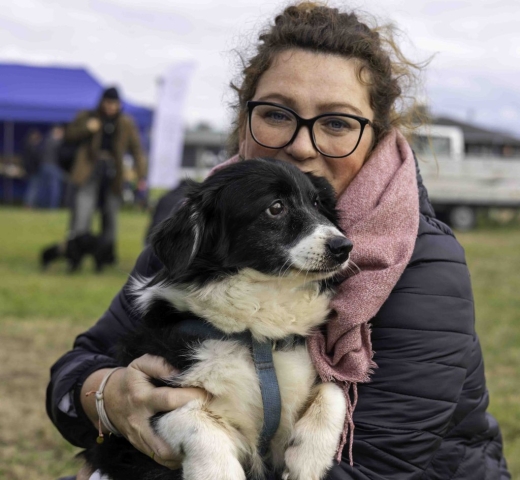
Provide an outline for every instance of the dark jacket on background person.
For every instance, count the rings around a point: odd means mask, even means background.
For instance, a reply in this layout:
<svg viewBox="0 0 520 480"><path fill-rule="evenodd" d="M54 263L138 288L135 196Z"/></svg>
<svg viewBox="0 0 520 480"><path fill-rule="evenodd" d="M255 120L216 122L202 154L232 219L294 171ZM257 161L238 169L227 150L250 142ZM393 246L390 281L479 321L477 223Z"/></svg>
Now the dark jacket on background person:
<svg viewBox="0 0 520 480"><path fill-rule="evenodd" d="M94 165L98 161L103 135L102 129L92 134L87 128L87 123L90 118L97 118L103 123L103 119L98 111L82 111L77 116L67 127L65 133L65 142L79 143L70 175L70 181L77 186L81 186L89 179L94 169ZM138 131L131 117L121 112L115 120L115 130L113 136L111 152L115 162L115 175L112 185L112 191L117 194L121 194L123 182L123 157L129 151L133 157L138 178L143 180L146 176L147 164L141 145Z"/></svg>
<svg viewBox="0 0 520 480"><path fill-rule="evenodd" d="M343 461L329 472L327 480L375 479L501 480L510 479L503 457L501 435L497 422L486 411L489 401L485 381L482 354L474 326L474 306L469 276L462 248L449 228L435 218L419 173L420 220L415 249L409 264L387 300L371 323L374 359L378 366L373 375L370 383L358 385L359 398L354 415L355 428L353 449L354 469L348 463L348 452L344 453ZM114 357L117 341L141 321L132 310L133 301L126 284L115 298L107 311L91 329L76 338L74 349L63 356L51 369L51 380L47 392L47 412L63 436L74 445L85 447L95 442L98 433L81 409L79 395L84 380L92 373L101 368L117 366ZM138 259L132 275L153 276L162 266L148 246Z"/></svg>

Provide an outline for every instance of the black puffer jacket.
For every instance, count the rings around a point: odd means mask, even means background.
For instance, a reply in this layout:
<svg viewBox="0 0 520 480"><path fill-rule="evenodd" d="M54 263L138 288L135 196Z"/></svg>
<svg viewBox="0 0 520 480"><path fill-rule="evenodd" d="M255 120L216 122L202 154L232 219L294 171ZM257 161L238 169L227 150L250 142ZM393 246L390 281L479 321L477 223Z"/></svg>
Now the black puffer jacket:
<svg viewBox="0 0 520 480"><path fill-rule="evenodd" d="M329 480L374 479L504 480L510 478L502 453L500 430L495 420L486 411L488 400L481 349L474 327L474 307L469 276L463 250L447 226L436 220L418 173L421 211L418 235L412 259L390 296L372 322L372 342L378 367L370 383L359 386L359 398L354 417L356 428L354 438L354 468L350 467L347 458L330 472ZM140 321L131 314L131 299L124 287L113 301L109 309L93 328L76 338L73 350L64 355L51 369L51 380L47 393L47 412L65 438L75 445L86 447L95 440L97 432L81 410L78 395L83 381L95 370L116 365L113 356L117 340ZM148 247L139 257L134 272L144 276L151 276L161 268L160 263Z"/></svg>

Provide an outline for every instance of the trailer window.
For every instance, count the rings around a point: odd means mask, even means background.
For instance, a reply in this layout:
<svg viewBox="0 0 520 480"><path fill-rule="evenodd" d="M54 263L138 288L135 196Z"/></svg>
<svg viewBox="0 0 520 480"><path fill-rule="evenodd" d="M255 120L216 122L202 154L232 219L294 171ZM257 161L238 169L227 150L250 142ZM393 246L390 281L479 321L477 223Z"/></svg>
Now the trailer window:
<svg viewBox="0 0 520 480"><path fill-rule="evenodd" d="M451 153L451 140L447 137L434 136L418 135L413 135L412 140L412 147L417 155L426 154L440 156L445 156L449 157Z"/></svg>

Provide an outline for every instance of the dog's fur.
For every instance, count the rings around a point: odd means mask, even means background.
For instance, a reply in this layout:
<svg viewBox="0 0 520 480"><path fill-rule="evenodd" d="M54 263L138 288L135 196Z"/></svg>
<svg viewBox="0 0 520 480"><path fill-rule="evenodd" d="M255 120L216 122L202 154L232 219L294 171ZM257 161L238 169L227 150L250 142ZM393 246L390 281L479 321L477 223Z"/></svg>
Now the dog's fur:
<svg viewBox="0 0 520 480"><path fill-rule="evenodd" d="M123 365L146 353L161 356L183 373L165 381L171 386L195 386L203 388L212 395L208 401L193 401L174 411L151 418L152 427L183 459L182 473L168 470L137 451L126 440L112 436L86 453L91 466L115 479L240 480L263 477L265 463L289 480L320 480L331 466L343 430L346 408L343 390L333 383L320 383L305 345L298 344L274 350L273 356L282 402L280 425L271 443L267 458L259 458L258 444L263 422L263 408L258 378L248 344L228 339L208 339L196 332L179 334L177 327L185 319L200 317L227 335L248 330L258 340L275 342L293 334L305 336L325 321L329 312L331 278L347 266L351 245L338 228L333 189L326 180L300 171L289 163L268 159L260 159L237 163L219 171L202 183L189 185L186 199L175 215L163 222L152 236L152 247L165 267L154 279L135 279L133 291L139 312L144 318L143 327L124 341L121 359Z"/></svg>

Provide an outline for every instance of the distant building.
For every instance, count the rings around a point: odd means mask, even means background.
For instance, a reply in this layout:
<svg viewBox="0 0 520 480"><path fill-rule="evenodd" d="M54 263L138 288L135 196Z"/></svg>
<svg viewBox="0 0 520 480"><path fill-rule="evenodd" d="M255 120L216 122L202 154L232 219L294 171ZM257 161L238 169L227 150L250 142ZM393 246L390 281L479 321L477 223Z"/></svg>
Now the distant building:
<svg viewBox="0 0 520 480"><path fill-rule="evenodd" d="M218 131L205 124L201 124L194 129L189 129L185 131L184 146L182 161L182 169L184 174L192 178L203 177L208 170L227 159L227 141L228 133L223 131Z"/></svg>
<svg viewBox="0 0 520 480"><path fill-rule="evenodd" d="M502 157L507 158L520 157L520 139L509 134L476 126L469 123L442 116L432 118L432 125L449 126L455 126L461 128L464 136L464 152L466 156L481 157Z"/></svg>

